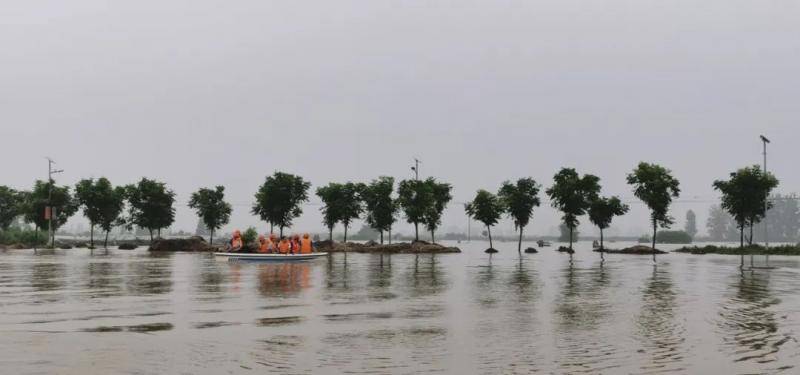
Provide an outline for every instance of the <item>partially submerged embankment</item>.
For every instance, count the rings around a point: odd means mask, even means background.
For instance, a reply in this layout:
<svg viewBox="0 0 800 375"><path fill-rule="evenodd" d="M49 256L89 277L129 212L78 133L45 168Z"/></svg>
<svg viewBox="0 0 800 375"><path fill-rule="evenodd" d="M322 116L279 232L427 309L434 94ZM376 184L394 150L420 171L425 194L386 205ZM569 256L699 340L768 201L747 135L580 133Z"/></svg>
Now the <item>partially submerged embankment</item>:
<svg viewBox="0 0 800 375"><path fill-rule="evenodd" d="M407 242L388 244L381 244L371 241L364 243L355 243L351 242L343 243L326 240L316 243L317 251L324 252L343 252L366 253L393 254L418 254L423 253L427 254L436 253L461 253L460 249L456 247L449 247L438 244L421 241Z"/></svg>
<svg viewBox="0 0 800 375"><path fill-rule="evenodd" d="M752 245L743 247L733 247L710 245L700 247L684 247L676 250L674 252L700 255L707 254L736 255L775 255L796 256L800 256L800 245L784 245L765 247L757 245Z"/></svg>

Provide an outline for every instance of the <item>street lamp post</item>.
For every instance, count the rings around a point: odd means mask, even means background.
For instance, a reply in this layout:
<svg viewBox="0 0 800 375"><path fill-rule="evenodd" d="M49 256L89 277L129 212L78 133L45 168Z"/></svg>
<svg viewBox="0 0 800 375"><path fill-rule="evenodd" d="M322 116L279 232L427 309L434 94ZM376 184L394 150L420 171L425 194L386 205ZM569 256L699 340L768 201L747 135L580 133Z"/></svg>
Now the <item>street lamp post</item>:
<svg viewBox="0 0 800 375"><path fill-rule="evenodd" d="M415 175L415 180L418 180L419 178L419 165L421 162L416 158L413 160L415 161L415 165L412 167L410 168L414 171Z"/></svg>
<svg viewBox="0 0 800 375"><path fill-rule="evenodd" d="M54 182L52 175L63 172L63 170L54 170L52 166L56 163L51 158L47 157L48 163L48 191L47 212L49 216L48 221L48 240L50 243L50 247L54 247L54 237L53 218L55 215L55 211L52 205L52 189Z"/></svg>
<svg viewBox="0 0 800 375"><path fill-rule="evenodd" d="M768 228L767 218L768 202L769 196L768 198L768 192L764 202L764 229L765 247L767 248L769 247ZM771 141L762 135L759 135L763 145L763 169L765 176L767 173L767 145Z"/></svg>

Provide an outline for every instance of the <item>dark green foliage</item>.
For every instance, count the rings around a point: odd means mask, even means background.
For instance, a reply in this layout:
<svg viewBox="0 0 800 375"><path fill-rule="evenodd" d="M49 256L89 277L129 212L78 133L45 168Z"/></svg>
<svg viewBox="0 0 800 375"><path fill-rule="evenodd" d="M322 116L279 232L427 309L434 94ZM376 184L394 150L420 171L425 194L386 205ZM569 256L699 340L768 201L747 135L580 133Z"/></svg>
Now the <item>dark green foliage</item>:
<svg viewBox="0 0 800 375"><path fill-rule="evenodd" d="M729 247L709 245L702 247L685 247L674 251L682 253L703 254L743 255L775 255L800 256L800 246L788 245L764 247L757 245L752 245L741 247Z"/></svg>
<svg viewBox="0 0 800 375"><path fill-rule="evenodd" d="M362 189L362 185L351 182L346 182L348 183L342 184L340 200L337 204L339 208L339 219L344 227L344 242L347 242L347 235L349 227L352 221L359 218L364 209L360 194Z"/></svg>
<svg viewBox="0 0 800 375"><path fill-rule="evenodd" d="M451 190L452 192L452 186L447 183L439 183L433 178L429 178L425 180L425 184L429 186L427 190L431 192L432 198L431 204L427 208L423 216L426 228L431 234L431 242L435 242L435 232L441 223L441 219L444 211L447 205L452 199Z"/></svg>
<svg viewBox="0 0 800 375"><path fill-rule="evenodd" d="M48 191L53 182L47 183L43 181L37 180L32 191L28 192L22 193L23 201L23 209L24 217L26 222L34 224L37 230L43 229L48 227L48 220L45 219L45 209L48 205ZM78 204L71 194L69 186L53 186L50 204L55 210L55 215L53 221L53 234L59 228L66 223L69 218L77 212L78 208Z"/></svg>
<svg viewBox="0 0 800 375"><path fill-rule="evenodd" d="M293 220L302 214L302 204L308 200L308 190L311 185L309 182L304 181L302 177L282 172L275 172L272 176L268 176L255 195L255 202L252 207L252 213L259 216L262 220L268 222L272 226L278 226L282 237L284 227L291 227Z"/></svg>
<svg viewBox="0 0 800 375"><path fill-rule="evenodd" d="M690 236L688 232L681 230L659 230L657 233L657 243L662 244L691 244L693 241L692 237ZM639 242L644 243L651 242L653 238L648 235L643 235L645 236L640 237Z"/></svg>
<svg viewBox="0 0 800 375"><path fill-rule="evenodd" d="M323 203L321 210L323 217L323 222L329 231L329 240L333 241L333 229L340 220L341 215L338 203L342 200L343 190L343 185L338 183L329 183L328 185L317 188L316 193L319 196Z"/></svg>
<svg viewBox="0 0 800 375"><path fill-rule="evenodd" d="M396 200L392 199L392 193L394 189L394 178L383 176L363 187L362 196L365 206L365 220L368 225L379 232L381 245L384 239L383 232L391 232L392 227L396 219L396 215L399 208Z"/></svg>
<svg viewBox="0 0 800 375"><path fill-rule="evenodd" d="M118 221L124 207L125 195L126 193L125 188L120 187L114 188L108 179L102 177L97 180L89 179L82 180L77 183L75 189L76 198L79 205L83 210L85 217L90 221L90 247L94 247L93 235L95 226L99 226L104 230L106 234L104 246L107 247L108 234Z"/></svg>
<svg viewBox="0 0 800 375"><path fill-rule="evenodd" d="M650 218L653 229L652 247L655 249L658 227L667 228L674 222L673 218L669 216L669 209L673 198L679 197L680 192L679 181L671 175L671 171L659 165L641 162L634 171L627 176L627 183L633 186L634 190L634 195L641 200L647 205L651 212ZM655 251L653 257L655 261Z"/></svg>
<svg viewBox="0 0 800 375"><path fill-rule="evenodd" d="M696 215L693 210L688 210L686 214L685 232L689 234L690 237L694 238L698 232L696 219Z"/></svg>
<svg viewBox="0 0 800 375"><path fill-rule="evenodd" d="M506 210L507 214L513 221L515 226L519 232L518 252L521 252L521 246L524 228L529 224L534 208L540 206L540 200L538 196L541 187L533 178L521 178L514 184L508 181L504 182L501 187L498 196Z"/></svg>
<svg viewBox="0 0 800 375"><path fill-rule="evenodd" d="M604 230L608 228L615 216L621 216L625 214L629 211L629 206L622 203L618 197L614 196L609 198L603 197L598 197L592 201L588 212L590 221L600 229L600 249L604 251Z"/></svg>
<svg viewBox="0 0 800 375"><path fill-rule="evenodd" d="M749 225L751 229L748 243L752 244L752 227L764 218L766 210L771 203L767 202L768 194L778 185L778 181L771 173L763 173L759 166L744 167L730 174L730 180L716 180L713 184L714 189L721 192L721 207L731 214L737 224L740 232L740 247L744 247L744 230Z"/></svg>
<svg viewBox="0 0 800 375"><path fill-rule="evenodd" d="M7 230L16 217L20 215L21 201L21 196L17 191L6 186L0 186L0 230Z"/></svg>
<svg viewBox="0 0 800 375"><path fill-rule="evenodd" d="M495 195L485 190L479 190L473 200L465 205L465 210L468 216L473 219L483 223L487 228L487 233L490 243L490 248L493 248L491 232L491 227L498 222L504 210L501 200Z"/></svg>
<svg viewBox="0 0 800 375"><path fill-rule="evenodd" d="M431 189L431 184L417 180L402 180L398 187L398 204L405 214L407 222L413 224L415 229L415 241L419 241L419 232L418 227L420 223L425 223L425 217L427 210L434 205L434 195Z"/></svg>
<svg viewBox="0 0 800 375"><path fill-rule="evenodd" d="M593 175L587 174L582 177L580 177L574 168L562 168L553 178L555 184L545 191L552 201L552 206L563 213L562 220L572 233L579 224L578 218L586 213L586 211L590 208L591 202L595 200L600 190L599 182L599 178ZM572 234L570 238L569 248L572 249Z"/></svg>
<svg viewBox="0 0 800 375"><path fill-rule="evenodd" d="M258 231L253 227L249 227L241 234L242 241L244 246L250 245L256 243L258 236Z"/></svg>
<svg viewBox="0 0 800 375"><path fill-rule="evenodd" d="M154 231L158 232L159 236L161 229L169 227L174 221L175 211L174 207L175 195L171 190L167 189L164 183L153 180L143 178L136 184L126 186L126 195L129 205L129 216L127 225L130 226L134 225L148 230L152 243Z"/></svg>
<svg viewBox="0 0 800 375"><path fill-rule="evenodd" d="M213 244L214 231L219 229L228 223L232 212L232 208L230 204L224 200L224 186L217 186L213 189L203 188L192 194L189 203L189 207L195 209L203 224L209 231L209 244Z"/></svg>
<svg viewBox="0 0 800 375"><path fill-rule="evenodd" d="M19 244L33 247L44 244L48 241L46 233L25 228L10 227L4 230L0 230L0 244L7 245Z"/></svg>

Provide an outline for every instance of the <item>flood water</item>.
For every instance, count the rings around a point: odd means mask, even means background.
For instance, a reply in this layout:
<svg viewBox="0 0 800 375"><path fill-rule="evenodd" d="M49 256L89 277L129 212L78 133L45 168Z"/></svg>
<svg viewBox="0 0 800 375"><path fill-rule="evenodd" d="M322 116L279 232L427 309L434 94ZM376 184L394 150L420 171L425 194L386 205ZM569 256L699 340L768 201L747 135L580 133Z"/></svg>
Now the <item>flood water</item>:
<svg viewBox="0 0 800 375"><path fill-rule="evenodd" d="M267 264L219 262L208 254L150 254L144 250L60 250L50 251L10 250L0 253L0 369L7 374L63 374L386 373L608 373L701 373L705 374L800 373L800 331L800 258L770 257L770 269L740 269L738 256L660 255L655 266L650 256L606 255L604 262L588 243L580 243L573 258L547 247L536 254L518 256L515 243L495 244L502 252L491 257L483 253L487 243L460 244L463 254L432 255L402 255L340 254L306 263Z"/></svg>

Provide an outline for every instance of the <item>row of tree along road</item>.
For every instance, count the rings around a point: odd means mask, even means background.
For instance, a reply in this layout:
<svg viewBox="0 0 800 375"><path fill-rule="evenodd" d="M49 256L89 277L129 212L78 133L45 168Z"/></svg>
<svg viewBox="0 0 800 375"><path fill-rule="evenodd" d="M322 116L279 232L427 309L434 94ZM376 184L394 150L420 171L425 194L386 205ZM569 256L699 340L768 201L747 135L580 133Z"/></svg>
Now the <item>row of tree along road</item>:
<svg viewBox="0 0 800 375"><path fill-rule="evenodd" d="M53 233L80 209L90 224L90 240L93 247L95 226L104 232L106 246L110 230L116 226L146 228L152 240L175 221L175 194L162 182L144 178L132 185L115 186L106 178L80 180L72 189L68 186L54 186L53 181L37 181L31 191L19 191L0 185L0 227L4 232L18 216L33 225L37 233L48 226L47 211L53 214ZM428 232L433 243L444 211L452 199L452 186L435 178L402 180L398 185L395 193L395 180L391 177L380 177L368 183L345 182L327 184L316 189L316 194L322 201L323 220L332 241L335 225L342 225L347 239L347 231L354 220L361 219L380 233L381 244L386 232L390 237L400 212L415 229L415 239L419 241L420 225ZM578 225L580 217L588 214L589 220L601 230L600 250L603 251L603 231L611 225L613 218L628 213L629 207L617 196L601 197L600 177L589 174L581 175L573 168L563 168L554 175L551 186L544 191L553 207L561 212L563 223L570 231L570 242L565 251L572 252L572 233ZM486 190L479 190L471 201L465 204L465 211L472 218L485 224L492 248L491 229L505 214L512 220L519 234L518 252L521 248L524 229L532 219L535 208L542 204L539 195L542 188L533 178L522 178L514 182L504 181L496 194ZM771 204L767 198L779 182L775 177L755 166L740 169L730 174L729 180L715 180L712 186L722 194L721 207L735 219L740 235L740 245L744 246L744 234L748 227L752 237L753 227L762 220ZM297 175L277 172L267 178L257 190L251 212L269 225L271 233L277 228L281 235L303 212L303 204L309 200L310 183ZM659 165L642 162L626 178L634 193L650 210L650 223L653 229L652 246L654 258L658 228L668 228L675 221L669 214L670 204L680 195L680 183L669 170ZM195 210L203 223L210 231L211 243L215 231L229 223L232 207L226 200L223 185L210 188L202 188L191 195L188 206Z"/></svg>

